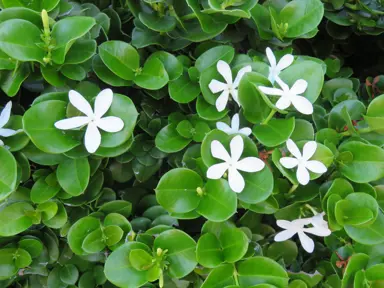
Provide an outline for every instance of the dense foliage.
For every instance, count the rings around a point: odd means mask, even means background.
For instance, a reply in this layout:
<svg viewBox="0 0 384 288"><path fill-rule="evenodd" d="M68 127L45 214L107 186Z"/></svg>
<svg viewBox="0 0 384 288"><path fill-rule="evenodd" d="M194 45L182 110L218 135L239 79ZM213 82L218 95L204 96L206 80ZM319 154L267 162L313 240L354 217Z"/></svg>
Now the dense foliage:
<svg viewBox="0 0 384 288"><path fill-rule="evenodd" d="M384 287L384 77L383 54L384 0L83 0L0 0L0 112L0 287L49 288L137 287L196 288L229 288Z"/></svg>

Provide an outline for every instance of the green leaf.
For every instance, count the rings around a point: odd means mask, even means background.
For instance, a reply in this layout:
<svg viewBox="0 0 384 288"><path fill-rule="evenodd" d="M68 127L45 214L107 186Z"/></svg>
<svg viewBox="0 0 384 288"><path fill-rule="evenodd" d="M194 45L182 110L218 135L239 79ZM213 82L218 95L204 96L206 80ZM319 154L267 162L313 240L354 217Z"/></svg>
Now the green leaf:
<svg viewBox="0 0 384 288"><path fill-rule="evenodd" d="M295 38L303 35L310 32L318 26L320 22L323 17L324 11L324 7L321 1L317 0L294 0L285 5L284 7L280 12L279 16L281 23L288 23L288 28L284 36L291 38Z"/></svg>
<svg viewBox="0 0 384 288"><path fill-rule="evenodd" d="M222 249L220 243L218 239L215 235L210 233L206 233L200 237L197 244L196 253L197 261L205 267L210 268L214 268L218 266L224 262L224 257Z"/></svg>
<svg viewBox="0 0 384 288"><path fill-rule="evenodd" d="M42 214L42 220L45 221L52 219L57 213L58 211L58 205L57 203L53 201L48 201L50 202L46 202L42 203L37 206L37 210L41 212Z"/></svg>
<svg viewBox="0 0 384 288"><path fill-rule="evenodd" d="M200 93L200 87L198 83L194 82L191 81L187 73L184 73L184 74L175 80L169 82L169 87L168 85L169 93L170 97L175 101L179 103L188 103L194 100Z"/></svg>
<svg viewBox="0 0 384 288"><path fill-rule="evenodd" d="M47 82L53 86L58 87L64 87L66 84L66 78L59 72L57 67L53 66L47 66L44 67L44 66L41 67L41 71L42 75Z"/></svg>
<svg viewBox="0 0 384 288"><path fill-rule="evenodd" d="M271 259L264 257L257 256L257 257L250 258L240 262L236 264L239 280L239 284L242 286L250 286L263 283L270 284L274 285L278 287L287 287L289 279L286 270L277 263Z"/></svg>
<svg viewBox="0 0 384 288"><path fill-rule="evenodd" d="M5 73L1 76L0 85L2 90L10 97L11 97L15 96L18 92L22 84L30 74L30 69L27 63L23 63L14 71L7 71L9 72L2 71Z"/></svg>
<svg viewBox="0 0 384 288"><path fill-rule="evenodd" d="M253 128L253 133L259 142L268 147L272 147L277 146L287 141L290 137L295 127L295 119L296 118L292 117L287 119L277 119L273 118L266 124L255 125Z"/></svg>
<svg viewBox="0 0 384 288"><path fill-rule="evenodd" d="M158 149L166 153L174 153L179 151L185 148L191 141L191 139L187 139L179 135L176 130L176 124L170 124L161 129L156 136L155 140L156 146Z"/></svg>
<svg viewBox="0 0 384 288"><path fill-rule="evenodd" d="M296 243L290 240L286 240L288 241L279 242L275 242L271 244L268 248L267 252L267 256L272 259L276 261L283 259L287 266L293 263L298 255L298 249Z"/></svg>
<svg viewBox="0 0 384 288"><path fill-rule="evenodd" d="M134 268L134 267L129 260L130 251L140 249L150 253L149 248L145 244L137 242L127 242L114 251L112 253L107 259L105 265L104 271L107 278L110 282L119 287L125 288L138 287L143 285L148 282L148 271L140 271Z"/></svg>
<svg viewBox="0 0 384 288"><path fill-rule="evenodd" d="M66 64L61 67L60 72L66 77L72 80L79 81L80 81L86 78L87 74L87 72L82 66L78 65L72 65Z"/></svg>
<svg viewBox="0 0 384 288"><path fill-rule="evenodd" d="M230 46L226 46L222 45L224 46L219 46L212 48L200 55L197 59L195 63L195 67L201 72L202 72L213 66L216 67L218 61L221 60L226 61L224 62L230 63L232 60L234 56L234 48Z"/></svg>
<svg viewBox="0 0 384 288"><path fill-rule="evenodd" d="M33 0L29 1L17 0L3 0L2 2L5 8L16 7L25 7L39 12L44 9L48 11L48 12L52 10L58 5L60 1L58 0Z"/></svg>
<svg viewBox="0 0 384 288"><path fill-rule="evenodd" d="M356 272L360 271L365 268L368 263L369 259L369 256L362 253L357 253L353 255L352 255L348 262L348 264L346 268L343 276L341 288L346 288L350 286L353 282L354 276Z"/></svg>
<svg viewBox="0 0 384 288"><path fill-rule="evenodd" d="M234 271L234 266L231 264L224 264L212 270L211 271L201 287L202 288L218 288L225 287L229 285L234 285L235 281L233 277Z"/></svg>
<svg viewBox="0 0 384 288"><path fill-rule="evenodd" d="M0 163L2 163L0 166L0 200L4 200L6 198L16 189L17 171L17 163L15 159L11 153L6 149L4 147L0 147Z"/></svg>
<svg viewBox="0 0 384 288"><path fill-rule="evenodd" d="M311 123L303 119L295 119L295 127L293 132L291 135L290 139L296 142L304 140L310 141L314 140L314 129Z"/></svg>
<svg viewBox="0 0 384 288"><path fill-rule="evenodd" d="M47 181L51 178L55 180L56 181L56 175L55 173L51 173L51 174L46 177L45 177L38 179L32 187L30 196L32 201L33 202L38 204L43 203L49 200L55 196L60 190L61 188L58 184L57 182L53 185L50 185Z"/></svg>
<svg viewBox="0 0 384 288"><path fill-rule="evenodd" d="M106 238L105 242L107 246L112 246L116 244L121 240L124 233L124 231L120 227L115 225L111 225L104 228L103 231L104 237Z"/></svg>
<svg viewBox="0 0 384 288"><path fill-rule="evenodd" d="M259 91L255 85L268 86L269 84L269 80L261 74L254 72L249 72L244 75L240 83L238 91L239 101L243 109L243 114L246 119L250 122L255 124L260 123L265 119L266 119L271 110L267 103L263 99Z"/></svg>
<svg viewBox="0 0 384 288"><path fill-rule="evenodd" d="M115 74L125 80L134 80L136 71L139 67L140 56L134 47L129 44L125 42L119 41L107 41L99 46L99 55L103 63Z"/></svg>
<svg viewBox="0 0 384 288"><path fill-rule="evenodd" d="M4 237L11 236L18 234L28 229L33 224L31 218L27 216L27 213L34 211L33 207L28 203L24 202L17 202L19 203L14 203L6 207L0 211L0 220L2 224L0 227L0 235Z"/></svg>
<svg viewBox="0 0 384 288"><path fill-rule="evenodd" d="M366 245L376 245L384 242L384 216L382 212L379 212L375 222L366 227L364 226L352 226L348 225L344 226L344 228L349 237L350 237L357 242Z"/></svg>
<svg viewBox="0 0 384 288"><path fill-rule="evenodd" d="M100 212L104 212L105 214L114 213L118 213L126 217L129 217L131 213L132 209L132 205L130 202L123 200L115 200L106 203L102 205L99 209Z"/></svg>
<svg viewBox="0 0 384 288"><path fill-rule="evenodd" d="M60 280L64 283L70 285L75 285L79 277L79 272L75 265L71 264L67 264L60 268L60 273L59 271L60 276Z"/></svg>
<svg viewBox="0 0 384 288"><path fill-rule="evenodd" d="M51 33L51 37L55 40L55 47L52 53L52 58L55 63L59 64L63 64L65 60L65 56L76 39L80 38L86 34L96 23L94 18L90 17L80 16L76 16L74 17L68 17L61 20L57 22L53 25Z"/></svg>
<svg viewBox="0 0 384 288"><path fill-rule="evenodd" d="M153 267L152 257L149 253L144 250L140 249L133 249L132 251L131 249L129 256L129 260L132 265L135 269L139 271L143 271L148 270L152 265Z"/></svg>
<svg viewBox="0 0 384 288"><path fill-rule="evenodd" d="M148 13L143 12L139 13L139 18L142 23L150 29L155 31L162 32L169 32L173 30L175 28L176 24L176 20L174 17L166 15L164 16L160 16L155 13Z"/></svg>
<svg viewBox="0 0 384 288"><path fill-rule="evenodd" d="M170 81L178 79L183 73L183 64L174 55L164 51L158 51L156 52L151 54L147 61L152 58L156 58L160 60L164 66L165 70L166 70Z"/></svg>
<svg viewBox="0 0 384 288"><path fill-rule="evenodd" d="M343 131L344 127L349 123L346 122L342 112L345 108L348 114L352 120L356 120L360 119L365 112L366 109L363 103L357 100L347 100L340 103L333 107L329 115L328 122L329 127L335 129L339 131Z"/></svg>
<svg viewBox="0 0 384 288"><path fill-rule="evenodd" d="M230 188L227 181L223 179L217 180L208 180L203 190L203 195L199 204L197 208L197 212L209 220L215 222L219 222L227 220L231 217L236 213L237 205L237 199L236 195Z"/></svg>
<svg viewBox="0 0 384 288"><path fill-rule="evenodd" d="M43 250L43 246L42 242L38 239L30 238L24 238L18 242L18 246L28 252L32 258L34 258L38 257Z"/></svg>
<svg viewBox="0 0 384 288"><path fill-rule="evenodd" d="M154 57L149 57L146 61L140 73L139 72L133 80L135 84L145 89L152 90L156 90L160 89L166 85L169 81L169 77L167 72L163 64L159 59Z"/></svg>
<svg viewBox="0 0 384 288"><path fill-rule="evenodd" d="M43 49L39 48L36 44L41 42L40 35L41 33L38 27L28 21L20 19L11 19L0 24L0 42L1 50L7 54L11 57L17 60L25 62L28 61L36 61L42 64L44 64L43 58L45 57L45 53ZM21 34L24 37L20 37Z"/></svg>
<svg viewBox="0 0 384 288"><path fill-rule="evenodd" d="M183 120L177 124L176 131L177 129L178 134L187 139L192 138L193 134L193 131L194 127L193 127L191 122L187 120Z"/></svg>
<svg viewBox="0 0 384 288"><path fill-rule="evenodd" d="M85 237L81 247L85 252L90 254L99 252L103 249L104 249L106 245L103 239L103 233L100 227L97 229L91 232Z"/></svg>
<svg viewBox="0 0 384 288"><path fill-rule="evenodd" d="M163 250L169 250L166 254L166 259L169 263L168 269L167 273L172 277L177 278L181 278L191 273L197 264L195 252L196 247L196 243L189 235L182 231L178 230L169 230L164 232L163 232L155 239L154 243L154 247L155 251L159 248Z"/></svg>
<svg viewBox="0 0 384 288"><path fill-rule="evenodd" d="M99 55L95 55L93 58L92 65L93 70L99 79L108 84L115 87L127 86L131 86L132 82L128 80L125 80L121 78L112 72L102 61Z"/></svg>
<svg viewBox="0 0 384 288"><path fill-rule="evenodd" d="M231 229L226 229L221 232L219 237L219 241L221 246L225 262L233 263L239 261L244 256L247 251L248 247L248 238L246 234L242 230L238 228Z"/></svg>
<svg viewBox="0 0 384 288"><path fill-rule="evenodd" d="M31 140L38 148L47 153L58 154L66 152L79 145L78 141L74 139L69 135L54 127L54 123L65 118L66 114L66 103L58 100L52 100L39 103L27 110L23 117L23 126L26 133L31 139Z"/></svg>
<svg viewBox="0 0 384 288"><path fill-rule="evenodd" d="M370 267L366 270L365 274L368 281L373 281L384 280L384 276L381 272L383 268L384 270L384 265L382 262L381 264L377 264Z"/></svg>
<svg viewBox="0 0 384 288"><path fill-rule="evenodd" d="M44 220L42 221L45 226L56 229L62 228L66 223L68 218L66 210L64 206L64 205L59 202L57 202L58 206L58 208L57 212L54 217L48 220Z"/></svg>
<svg viewBox="0 0 384 288"><path fill-rule="evenodd" d="M203 181L199 174L191 170L183 168L178 168L171 170L162 176L155 190L157 200L167 211L177 213L186 213L196 209L199 205L201 199L197 192L197 188L203 188Z"/></svg>
<svg viewBox="0 0 384 288"><path fill-rule="evenodd" d="M365 183L377 180L384 177L384 151L380 148L376 146L354 141L351 141L340 146L339 152L350 152L353 157L352 161L344 162L340 162L339 169L342 174L346 177L352 181L359 183Z"/></svg>
<svg viewBox="0 0 384 288"><path fill-rule="evenodd" d="M65 64L79 64L84 62L88 60L95 54L96 50L97 44L95 40L81 39L77 39L73 44L67 54L65 58Z"/></svg>
<svg viewBox="0 0 384 288"><path fill-rule="evenodd" d="M83 193L87 187L89 182L90 174L90 167L87 158L79 158L77 159L68 159L60 163L57 169L56 176L57 174L57 179L61 187L68 193L73 196L77 196Z"/></svg>
<svg viewBox="0 0 384 288"><path fill-rule="evenodd" d="M224 109L223 111L219 112L217 110L215 106L210 104L205 100L203 96L199 95L197 98L196 105L196 110L199 116L203 119L211 121L222 119L228 113L228 109ZM171 84L172 83L168 84L171 85Z"/></svg>
<svg viewBox="0 0 384 288"><path fill-rule="evenodd" d="M68 243L71 249L74 253L78 255L83 255L87 253L82 249L82 244L86 236L91 232L99 228L100 226L100 221L97 219L93 217L88 216L83 218L82 218L72 225L68 233L67 240L68 238Z"/></svg>

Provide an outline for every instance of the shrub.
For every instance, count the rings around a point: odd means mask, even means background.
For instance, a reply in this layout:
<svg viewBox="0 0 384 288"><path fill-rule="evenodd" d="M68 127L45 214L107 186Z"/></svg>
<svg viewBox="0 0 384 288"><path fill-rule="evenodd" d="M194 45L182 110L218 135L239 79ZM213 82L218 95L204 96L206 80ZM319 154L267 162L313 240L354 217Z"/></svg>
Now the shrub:
<svg viewBox="0 0 384 288"><path fill-rule="evenodd" d="M0 80L2 109L0 120L0 287L28 287L69 288L116 287L217 288L226 287L291 288L320 287L345 288L382 287L384 280L384 96L384 81L382 61L383 1L311 0L170 0L82 1L52 0L38 1L2 0L0 15Z"/></svg>

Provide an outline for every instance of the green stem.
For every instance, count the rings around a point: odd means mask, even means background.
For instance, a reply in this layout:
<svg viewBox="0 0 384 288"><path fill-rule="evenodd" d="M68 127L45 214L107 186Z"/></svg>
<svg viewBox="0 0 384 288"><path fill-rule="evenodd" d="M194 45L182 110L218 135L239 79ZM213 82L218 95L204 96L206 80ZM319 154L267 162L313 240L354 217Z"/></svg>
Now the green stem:
<svg viewBox="0 0 384 288"><path fill-rule="evenodd" d="M300 185L296 184L294 185L290 188L290 189L287 194L289 195L293 193L298 187Z"/></svg>
<svg viewBox="0 0 384 288"><path fill-rule="evenodd" d="M164 287L164 279L163 270L161 270L159 280L159 287L162 288Z"/></svg>
<svg viewBox="0 0 384 288"><path fill-rule="evenodd" d="M189 20L197 18L197 15L195 13L192 13L185 15L179 18L183 21Z"/></svg>
<svg viewBox="0 0 384 288"><path fill-rule="evenodd" d="M265 125L272 119L272 118L277 111L278 110L273 110L273 108L265 120L260 124Z"/></svg>
<svg viewBox="0 0 384 288"><path fill-rule="evenodd" d="M233 276L235 281L235 285L238 286L240 286L239 283L237 271L234 263L234 271Z"/></svg>
<svg viewBox="0 0 384 288"><path fill-rule="evenodd" d="M305 204L305 207L311 210L311 212L315 215L317 215L318 214L317 210L310 205L309 204Z"/></svg>
<svg viewBox="0 0 384 288"><path fill-rule="evenodd" d="M372 132L371 128L369 127L365 128L363 128L356 131L360 134L368 133ZM351 136L351 135L350 131L347 131L339 133L341 136Z"/></svg>

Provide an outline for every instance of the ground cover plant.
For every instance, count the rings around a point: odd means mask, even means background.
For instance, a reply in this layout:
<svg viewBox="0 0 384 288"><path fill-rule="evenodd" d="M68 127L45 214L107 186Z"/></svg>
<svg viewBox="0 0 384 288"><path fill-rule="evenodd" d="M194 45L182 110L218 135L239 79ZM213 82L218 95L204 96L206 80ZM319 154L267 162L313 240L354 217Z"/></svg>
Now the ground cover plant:
<svg viewBox="0 0 384 288"><path fill-rule="evenodd" d="M384 3L379 0L101 0L78 1L57 0L0 0L0 287L40 288L151 287L182 288L309 288L313 287L348 288L384 287L384 70L383 61Z"/></svg>

